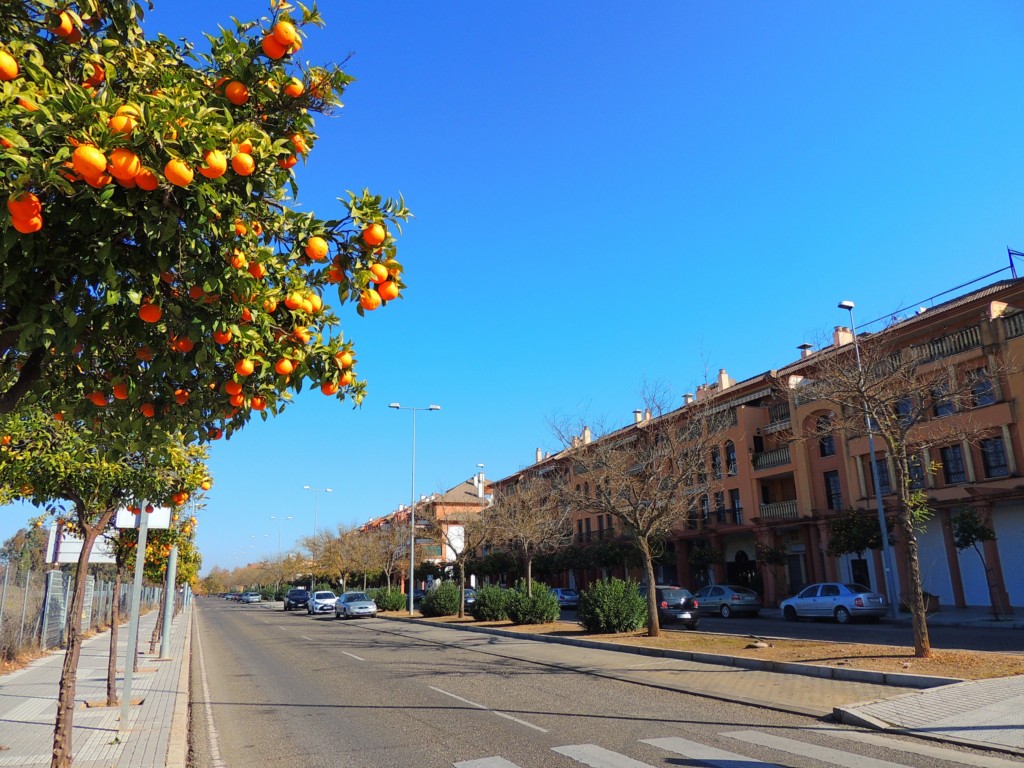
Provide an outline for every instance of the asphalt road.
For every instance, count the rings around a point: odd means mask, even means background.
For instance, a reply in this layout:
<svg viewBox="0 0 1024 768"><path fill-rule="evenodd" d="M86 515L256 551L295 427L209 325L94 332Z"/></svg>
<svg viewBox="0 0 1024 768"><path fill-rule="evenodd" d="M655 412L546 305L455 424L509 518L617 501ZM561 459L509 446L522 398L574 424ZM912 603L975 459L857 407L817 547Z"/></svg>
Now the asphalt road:
<svg viewBox="0 0 1024 768"><path fill-rule="evenodd" d="M688 765L749 766L752 759L793 768L848 765L852 768L890 768L901 765L923 768L937 764L934 753L921 752L921 742L884 736L881 746L860 740L855 731L808 718L605 679L504 658L487 653L485 646L470 650L402 635L394 623L379 618L346 622L205 598L197 601L197 632L193 633L192 764L193 768L315 768L326 766L352 768L571 768L585 765L597 768L635 768ZM963 752L929 745L953 762ZM1002 761L972 762L1002 768Z"/></svg>

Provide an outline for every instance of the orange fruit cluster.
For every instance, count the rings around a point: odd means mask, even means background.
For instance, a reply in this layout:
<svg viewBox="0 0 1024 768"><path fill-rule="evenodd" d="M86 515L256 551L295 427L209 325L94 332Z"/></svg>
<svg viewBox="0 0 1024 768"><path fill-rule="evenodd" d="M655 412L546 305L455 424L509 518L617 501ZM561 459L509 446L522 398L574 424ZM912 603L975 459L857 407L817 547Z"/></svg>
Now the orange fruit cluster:
<svg viewBox="0 0 1024 768"><path fill-rule="evenodd" d="M293 54L301 48L301 40L299 34L294 25L287 21L279 21L264 37L261 42L261 49L266 56L273 60L279 60L287 54Z"/></svg>
<svg viewBox="0 0 1024 768"><path fill-rule="evenodd" d="M23 234L30 234L38 231L43 227L42 210L40 200L35 194L28 192L23 192L8 198L7 205L11 218L12 224L17 231Z"/></svg>

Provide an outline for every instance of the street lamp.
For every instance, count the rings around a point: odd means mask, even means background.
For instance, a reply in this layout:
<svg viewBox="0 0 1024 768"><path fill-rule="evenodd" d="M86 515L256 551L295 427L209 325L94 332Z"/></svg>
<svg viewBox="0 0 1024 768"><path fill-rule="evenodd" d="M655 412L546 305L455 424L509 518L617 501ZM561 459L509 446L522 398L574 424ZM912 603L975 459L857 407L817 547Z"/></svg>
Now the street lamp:
<svg viewBox="0 0 1024 768"><path fill-rule="evenodd" d="M278 559L277 568L278 577L277 582L277 586L275 592L275 600L280 592L280 584L283 568L283 564L281 548L281 536L282 524L284 520L289 520L293 519L293 516L277 516L271 515L269 519L278 521L279 534L278 536L277 559Z"/></svg>
<svg viewBox="0 0 1024 768"><path fill-rule="evenodd" d="M315 580L315 564L316 540L318 528L317 522L318 516L318 498L320 492L328 493L333 492L331 488L318 489L305 484L304 489L314 492L314 515L313 538L311 550L312 559L311 566L311 572L310 595L313 592Z"/></svg>
<svg viewBox="0 0 1024 768"><path fill-rule="evenodd" d="M880 481L874 444L873 428L866 395L862 398L870 459L870 466L877 506L877 510L881 533L883 569L887 589L889 593L890 611L892 618L897 618L897 590L893 555L888 535L888 528L882 499ZM854 302L845 299L838 304L838 308L847 310L849 314L859 380L858 385L862 392L866 387L853 311L855 306Z"/></svg>
<svg viewBox="0 0 1024 768"><path fill-rule="evenodd" d="M411 617L414 613L414 587L413 589L415 560L414 550L415 542L415 471L416 443L416 411L437 411L441 409L440 405L431 404L424 408L402 406L397 401L389 404L389 408L412 411L412 451L411 474L410 519L410 568L408 586L408 610Z"/></svg>

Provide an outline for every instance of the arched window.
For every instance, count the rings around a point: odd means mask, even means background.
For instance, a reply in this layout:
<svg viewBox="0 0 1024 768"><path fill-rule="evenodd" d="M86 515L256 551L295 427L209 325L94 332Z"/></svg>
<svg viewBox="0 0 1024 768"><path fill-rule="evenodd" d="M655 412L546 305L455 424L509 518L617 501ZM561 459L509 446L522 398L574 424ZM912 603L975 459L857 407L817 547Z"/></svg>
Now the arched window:
<svg viewBox="0 0 1024 768"><path fill-rule="evenodd" d="M816 426L819 437L819 452L821 457L834 456L836 452L835 447L835 439L832 431L832 421L830 415L822 415L817 419Z"/></svg>
<svg viewBox="0 0 1024 768"><path fill-rule="evenodd" d="M733 476L737 474L737 463L735 446L732 441L727 441L725 446L726 471L729 476Z"/></svg>
<svg viewBox="0 0 1024 768"><path fill-rule="evenodd" d="M712 472L715 479L722 479L722 466L721 453L718 447L714 446L711 450L711 460Z"/></svg>

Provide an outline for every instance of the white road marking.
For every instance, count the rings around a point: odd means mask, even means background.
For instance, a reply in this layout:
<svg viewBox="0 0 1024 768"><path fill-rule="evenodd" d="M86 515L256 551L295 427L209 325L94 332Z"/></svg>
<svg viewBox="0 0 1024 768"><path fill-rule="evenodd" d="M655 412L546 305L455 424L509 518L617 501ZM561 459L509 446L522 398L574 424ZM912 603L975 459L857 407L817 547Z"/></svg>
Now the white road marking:
<svg viewBox="0 0 1024 768"><path fill-rule="evenodd" d="M548 733L548 730L536 725L499 711L493 710L486 706L466 699L455 694L433 686L427 686L432 690L455 699L469 705L485 711L491 712L496 715L513 721L533 729L544 733Z"/></svg>
<svg viewBox="0 0 1024 768"><path fill-rule="evenodd" d="M724 733L720 735L749 743L821 761L828 764L845 768L907 768L900 764L884 760L851 753L756 731L750 730Z"/></svg>
<svg viewBox="0 0 1024 768"><path fill-rule="evenodd" d="M278 628L282 630L283 631L287 631L287 627L282 626L278 625Z"/></svg>
<svg viewBox="0 0 1024 768"><path fill-rule="evenodd" d="M303 639L312 642L313 642L312 638L310 638L306 636L300 636L302 640Z"/></svg>
<svg viewBox="0 0 1024 768"><path fill-rule="evenodd" d="M364 661L366 660L353 654L348 652L342 651L343 654L348 656L359 661Z"/></svg>
<svg viewBox="0 0 1024 768"><path fill-rule="evenodd" d="M553 748L552 750L593 768L654 768L648 764L592 744L581 744Z"/></svg>
<svg viewBox="0 0 1024 768"><path fill-rule="evenodd" d="M959 752L916 741L908 742L874 734L837 729L820 731L830 736L864 743L889 749L907 752L931 758L983 768L1021 768L1021 762L992 756Z"/></svg>
<svg viewBox="0 0 1024 768"><path fill-rule="evenodd" d="M453 768L520 768L515 764L510 762L501 757L497 756L453 763Z"/></svg>
<svg viewBox="0 0 1024 768"><path fill-rule="evenodd" d="M717 768L779 768L772 764L681 738L674 737L641 740L642 742L691 759L700 761Z"/></svg>
<svg viewBox="0 0 1024 768"><path fill-rule="evenodd" d="M196 640L201 681L206 714L206 722L211 762L211 768L227 768L220 751L219 738L214 722L208 681L198 622L198 611L193 611L193 619L196 631L194 636Z"/></svg>

